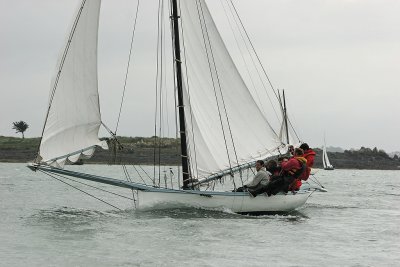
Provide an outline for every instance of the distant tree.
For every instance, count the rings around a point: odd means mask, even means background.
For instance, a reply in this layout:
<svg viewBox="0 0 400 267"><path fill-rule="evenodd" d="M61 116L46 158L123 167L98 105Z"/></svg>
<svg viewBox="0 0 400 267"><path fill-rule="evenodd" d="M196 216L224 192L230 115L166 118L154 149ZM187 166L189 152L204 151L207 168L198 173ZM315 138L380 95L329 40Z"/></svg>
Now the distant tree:
<svg viewBox="0 0 400 267"><path fill-rule="evenodd" d="M23 140L24 138L24 133L29 127L29 126L26 122L22 121L18 121L20 122L13 122L13 127L11 128L16 130L16 133L19 133L19 131L22 135Z"/></svg>
<svg viewBox="0 0 400 267"><path fill-rule="evenodd" d="M396 160L400 159L399 158L397 154L395 154L393 158Z"/></svg>

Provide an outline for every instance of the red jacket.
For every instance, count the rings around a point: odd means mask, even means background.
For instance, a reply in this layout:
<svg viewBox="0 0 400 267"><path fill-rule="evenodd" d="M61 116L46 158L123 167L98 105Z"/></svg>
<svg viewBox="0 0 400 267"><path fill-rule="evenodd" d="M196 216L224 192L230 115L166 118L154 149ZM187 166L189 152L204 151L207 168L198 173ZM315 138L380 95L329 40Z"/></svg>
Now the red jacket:
<svg viewBox="0 0 400 267"><path fill-rule="evenodd" d="M303 157L306 158L307 162L307 168L305 174L300 178L303 180L307 180L309 178L311 171L312 166L314 165L314 161L316 153L311 149L307 149L309 150L304 151L304 153Z"/></svg>
<svg viewBox="0 0 400 267"><path fill-rule="evenodd" d="M287 172L293 169L295 169L297 170L301 168L301 164L300 163L296 158L292 157L287 161L282 161L281 164L282 170L286 171Z"/></svg>
<svg viewBox="0 0 400 267"><path fill-rule="evenodd" d="M290 175L297 171L301 169L303 165L301 164L307 164L307 160L303 157L293 157L286 162L282 162L281 165L283 171ZM305 177L307 169L290 184L289 189L291 191L298 191L302 184L301 180Z"/></svg>
<svg viewBox="0 0 400 267"><path fill-rule="evenodd" d="M305 165L307 160L303 157L292 157L287 161L283 161L281 164L281 169L290 175L291 175L298 170L300 170L302 167L302 163ZM302 176L301 174L300 177Z"/></svg>

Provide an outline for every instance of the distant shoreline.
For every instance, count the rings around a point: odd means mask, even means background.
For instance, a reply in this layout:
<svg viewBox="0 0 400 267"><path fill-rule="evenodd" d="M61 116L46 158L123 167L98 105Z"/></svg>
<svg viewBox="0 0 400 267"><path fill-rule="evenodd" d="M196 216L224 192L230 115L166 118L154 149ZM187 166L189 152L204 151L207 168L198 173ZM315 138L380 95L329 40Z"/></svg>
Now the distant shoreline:
<svg viewBox="0 0 400 267"><path fill-rule="evenodd" d="M114 158L111 151L97 149L92 159L84 160L82 164L98 164L102 165L106 164L147 165L152 166L156 165L175 166L180 165L180 144L178 139L170 138L157 139L158 148L154 149L154 137L117 137L123 146L123 150L117 151L117 157ZM366 148L363 147L358 150L345 150L343 153L339 152L328 153L331 163L338 169L373 170L400 170L400 159L390 157L382 150ZM27 163L33 160L36 156L40 138L21 138L0 136L0 162L5 163ZM322 169L322 151L316 147L315 152L317 153L314 166L316 168Z"/></svg>

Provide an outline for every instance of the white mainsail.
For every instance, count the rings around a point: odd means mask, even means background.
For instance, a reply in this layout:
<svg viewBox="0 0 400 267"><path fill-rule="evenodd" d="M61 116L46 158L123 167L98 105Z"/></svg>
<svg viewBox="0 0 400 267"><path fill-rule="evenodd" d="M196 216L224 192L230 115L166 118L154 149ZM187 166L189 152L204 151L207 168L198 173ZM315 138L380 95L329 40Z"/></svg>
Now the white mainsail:
<svg viewBox="0 0 400 267"><path fill-rule="evenodd" d="M182 53L186 70L186 80L184 81L185 111L189 149L192 170L194 176L202 177L245 163L266 157L278 153L277 149L281 144L279 138L270 125L257 104L239 73L220 35L204 0L180 0L182 28Z"/></svg>
<svg viewBox="0 0 400 267"><path fill-rule="evenodd" d="M56 74L52 81L48 111L41 141L39 154L41 161L54 166L62 167L66 161L75 162L81 157L90 157L93 153L96 145L107 148L106 143L99 140L98 133L101 122L99 103L97 71L97 48L99 15L101 0L83 0L79 5L76 16L70 29L70 33L60 56Z"/></svg>

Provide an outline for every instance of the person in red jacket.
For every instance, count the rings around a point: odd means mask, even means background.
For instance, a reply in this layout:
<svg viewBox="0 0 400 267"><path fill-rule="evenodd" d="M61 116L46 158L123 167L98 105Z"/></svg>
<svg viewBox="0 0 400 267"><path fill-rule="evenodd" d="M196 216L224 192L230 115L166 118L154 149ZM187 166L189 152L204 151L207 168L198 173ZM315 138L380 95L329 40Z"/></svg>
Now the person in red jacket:
<svg viewBox="0 0 400 267"><path fill-rule="evenodd" d="M286 193L288 192L288 190L294 191L294 188L298 181L300 181L299 178L305 172L306 168L306 160L303 156L303 150L297 147L294 152L294 157L289 159L285 159L281 162L280 166L282 171L281 170L281 175L272 181L270 181L270 184L267 189L267 194L270 196L272 193L274 195L279 192L282 191Z"/></svg>
<svg viewBox="0 0 400 267"><path fill-rule="evenodd" d="M284 172L284 176L286 177L285 182L285 191L289 190L290 191L298 191L302 184L301 181L305 175L307 167L307 161L304 157L303 154L304 154L302 149L300 148L296 148L294 153L294 157L293 157L288 160L281 163L281 167Z"/></svg>
<svg viewBox="0 0 400 267"><path fill-rule="evenodd" d="M309 178L311 172L311 168L313 167L316 153L310 148L309 147L307 143L304 143L300 145L300 148L303 149L304 153L303 157L307 160L307 168L305 174L300 178L305 181Z"/></svg>
<svg viewBox="0 0 400 267"><path fill-rule="evenodd" d="M302 181L306 181L309 177L311 172L311 169L314 164L314 160L316 153L311 149L309 147L307 143L300 144L300 148L304 151L303 157L307 160L306 165L306 170L289 186L289 190L292 191L298 191L302 185Z"/></svg>

